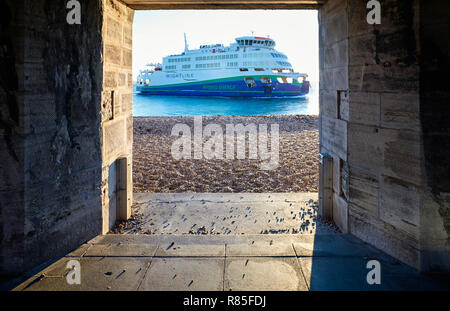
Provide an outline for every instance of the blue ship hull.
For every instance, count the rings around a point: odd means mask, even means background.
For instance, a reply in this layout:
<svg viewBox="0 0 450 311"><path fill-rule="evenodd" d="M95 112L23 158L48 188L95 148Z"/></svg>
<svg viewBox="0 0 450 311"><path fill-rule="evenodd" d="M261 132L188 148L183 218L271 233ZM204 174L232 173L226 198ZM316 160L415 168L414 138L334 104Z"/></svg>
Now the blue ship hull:
<svg viewBox="0 0 450 311"><path fill-rule="evenodd" d="M155 95L173 95L196 96L214 96L237 97L298 97L305 96L309 91L309 81L304 81L301 83L280 83L277 81L270 83L263 83L257 80L256 85L252 87L248 87L246 83L241 79L217 79L220 81L210 82L195 82L161 86L153 86L137 85L136 90L144 94Z"/></svg>

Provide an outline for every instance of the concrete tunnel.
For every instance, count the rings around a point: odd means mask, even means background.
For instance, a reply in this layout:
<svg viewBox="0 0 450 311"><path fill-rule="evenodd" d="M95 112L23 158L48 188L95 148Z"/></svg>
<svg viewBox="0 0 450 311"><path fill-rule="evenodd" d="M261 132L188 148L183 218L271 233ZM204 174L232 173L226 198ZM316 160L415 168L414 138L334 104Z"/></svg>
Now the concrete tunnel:
<svg viewBox="0 0 450 311"><path fill-rule="evenodd" d="M6 1L1 3L0 122L0 206L0 274L7 276L16 276L64 254L96 236L107 232L117 219L126 219L130 216L132 200L132 27L134 10L171 9L315 9L319 11L320 73L320 107L319 124L321 156L319 190L321 216L332 220L343 232L351 234L422 272L450 272L450 147L449 90L446 77L450 71L449 19L450 3L436 0L384 0L381 10L381 25L369 25L366 21L366 0L266 1L195 1L183 2L144 0L81 0L83 23L69 26L66 21L67 8L59 1ZM111 186L117 189L112 198L109 194Z"/></svg>

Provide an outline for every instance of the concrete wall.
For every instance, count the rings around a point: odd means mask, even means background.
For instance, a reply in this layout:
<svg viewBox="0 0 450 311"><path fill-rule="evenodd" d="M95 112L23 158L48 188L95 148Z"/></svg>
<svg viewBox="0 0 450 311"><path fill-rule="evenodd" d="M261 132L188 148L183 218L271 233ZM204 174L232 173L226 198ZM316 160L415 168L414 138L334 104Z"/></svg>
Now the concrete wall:
<svg viewBox="0 0 450 311"><path fill-rule="evenodd" d="M100 106L102 73L101 58L101 7L97 1L85 1L81 10L86 22L79 26L69 26L66 22L67 9L58 2L46 1L7 1L5 9L13 18L9 27L5 28L5 34L14 40L13 48L23 53L15 53L15 59L6 78L11 85L7 91L10 97L8 111L11 119L3 122L8 124L1 139L10 147L1 163L18 169L6 170L15 175L2 182L2 188L11 191L6 197L2 197L1 273L16 274L47 260L61 255L99 233L101 228L100 193L101 178L100 125ZM4 108L2 104L2 117L8 117ZM80 44L86 48L79 50Z"/></svg>
<svg viewBox="0 0 450 311"><path fill-rule="evenodd" d="M0 3L0 45L2 49L0 56L0 174L0 239L1 243L0 252L0 273L20 270L23 265L24 233L23 235L24 221L24 143L23 135L24 131L23 100L19 97L23 91L23 84L18 77L23 77L24 31L23 15L24 11L24 2L16 2L16 6L12 6L10 1Z"/></svg>
<svg viewBox="0 0 450 311"><path fill-rule="evenodd" d="M421 269L429 271L450 270L450 158L449 154L450 146L450 90L448 86L448 75L450 71L450 42L448 34L450 33L450 22L448 16L450 9L450 2L435 0L420 0L420 48L421 52L420 63L420 118L424 151L424 187L423 208L421 212Z"/></svg>
<svg viewBox="0 0 450 311"><path fill-rule="evenodd" d="M419 5L419 1L382 1L381 25L369 25L366 21L366 1L350 0L330 0L320 10L320 66L321 70L320 127L320 138L321 152L333 156L333 199L329 207L321 207L332 211L332 216L337 225L345 232L349 232L414 267L429 271L431 265L423 264L425 247L432 235L436 238L434 251L445 257L433 260L435 269L449 270L444 258L448 258L448 233L444 228L443 221L448 223L448 201L442 198L438 204L428 195L426 176L431 171L425 167L428 147L424 148L423 131L423 109L429 104L421 98L425 91L420 89L421 68L419 58L421 46L419 13L427 8ZM438 110L425 109L430 113L428 123L438 118ZM435 128L445 132L447 127L442 122ZM423 230L434 231L425 237ZM439 181L445 181L442 172Z"/></svg>
<svg viewBox="0 0 450 311"><path fill-rule="evenodd" d="M1 173L0 190L1 211L0 216L0 274L18 274L45 261L63 255L83 242L109 230L117 217L128 218L131 199L131 151L132 132L131 103L131 26L134 12L117 1L81 1L81 25L69 25L66 21L67 10L63 1L30 1L7 1L1 4L2 43L7 47L6 54L2 52L0 96L2 100L0 120ZM109 167L115 162L117 181L111 184L117 185L116 196L117 215L109 215L108 185ZM114 89L114 99L112 103L110 95Z"/></svg>
<svg viewBox="0 0 450 311"><path fill-rule="evenodd" d="M65 2L55 1L8 0L0 4L1 43L0 118L0 205L0 274L18 274L47 260L58 257L98 234L107 232L117 218L129 218L131 202L132 107L131 42L133 11L119 0L82 0L82 25L67 25ZM436 0L422 1L387 0L382 2L382 24L374 26L366 23L366 0L330 0L320 8L320 136L321 152L330 154L332 161L327 160L330 185L321 188L331 190L320 209L327 211L342 230L353 234L414 267L427 271L449 271L450 189L448 88L441 73L449 73L449 51L448 36L439 36L449 30L446 14L449 5ZM235 8L245 7L244 3L237 3Z"/></svg>
<svg viewBox="0 0 450 311"><path fill-rule="evenodd" d="M128 219L131 213L132 195L132 137L133 133L132 104L132 27L134 11L121 2L113 0L103 0L104 9L103 14L103 27L102 31L104 56L103 63L103 86L101 112L102 118L102 212L103 216L102 233L108 232L114 224L116 219ZM110 180L110 174L116 181ZM111 166L114 167L115 172L112 172ZM116 191L116 196L110 195ZM114 186L117 189L109 189Z"/></svg>

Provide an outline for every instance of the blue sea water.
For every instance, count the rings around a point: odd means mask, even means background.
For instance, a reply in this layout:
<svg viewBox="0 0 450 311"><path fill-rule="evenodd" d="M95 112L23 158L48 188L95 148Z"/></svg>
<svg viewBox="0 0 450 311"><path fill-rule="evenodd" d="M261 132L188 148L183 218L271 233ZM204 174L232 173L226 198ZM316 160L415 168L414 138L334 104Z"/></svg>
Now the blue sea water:
<svg viewBox="0 0 450 311"><path fill-rule="evenodd" d="M290 115L294 114L313 115L318 115L319 110L318 91L318 86L312 85L309 93L306 97L300 98L243 98L194 96L173 96L149 95L141 94L134 89L133 96L133 116L208 116L223 115L227 116L231 115L235 116L252 115Z"/></svg>

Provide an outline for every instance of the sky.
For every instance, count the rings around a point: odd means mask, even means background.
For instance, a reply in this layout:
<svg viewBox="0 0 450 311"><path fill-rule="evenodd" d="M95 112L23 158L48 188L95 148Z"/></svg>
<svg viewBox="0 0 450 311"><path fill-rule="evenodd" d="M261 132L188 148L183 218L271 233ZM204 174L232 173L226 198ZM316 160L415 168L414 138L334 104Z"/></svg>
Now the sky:
<svg viewBox="0 0 450 311"><path fill-rule="evenodd" d="M226 46L235 41L236 37L252 35L259 36L268 36L276 42L276 50L285 54L288 58L296 72L307 73L311 82L319 81L318 24L317 10L154 10L150 11L135 11L133 30L133 77L136 78L140 70L148 63L155 63L162 62L162 58L169 55L184 52L184 33L186 33L189 49L198 49L200 45L220 43Z"/></svg>

